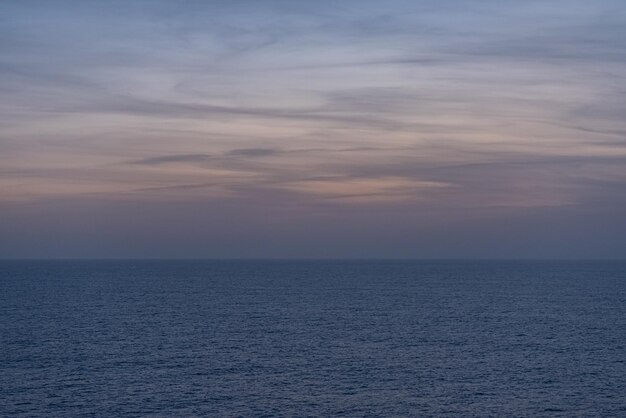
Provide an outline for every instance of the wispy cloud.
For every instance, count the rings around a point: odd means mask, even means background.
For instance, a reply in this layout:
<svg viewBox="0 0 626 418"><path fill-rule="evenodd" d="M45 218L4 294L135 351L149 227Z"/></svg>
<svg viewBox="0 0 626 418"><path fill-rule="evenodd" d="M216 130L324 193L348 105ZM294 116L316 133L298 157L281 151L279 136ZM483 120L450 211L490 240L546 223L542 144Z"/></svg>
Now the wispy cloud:
<svg viewBox="0 0 626 418"><path fill-rule="evenodd" d="M168 155L155 157L151 157L138 160L132 162L133 164L146 165L155 165L175 163L203 163L209 161L211 158L211 156L206 154L184 154L182 155Z"/></svg>
<svg viewBox="0 0 626 418"><path fill-rule="evenodd" d="M253 207L269 218L276 212L314 234L323 220L359 219L353 230L370 229L382 218L406 225L453 222L461 230L472 229L470 219L483 216L522 226L524 214L541 213L551 219L553 210L570 211L571 228L579 228L580 216L602 218L615 225L623 223L624 184L626 180L626 88L626 8L621 0L491 1L391 1L301 2L270 0L226 2L82 2L70 0L46 1L0 2L0 200L43 207L54 201L80 208L80 198L109 202L155 202L183 212L208 213L223 220L239 212L238 224L247 224Z"/></svg>

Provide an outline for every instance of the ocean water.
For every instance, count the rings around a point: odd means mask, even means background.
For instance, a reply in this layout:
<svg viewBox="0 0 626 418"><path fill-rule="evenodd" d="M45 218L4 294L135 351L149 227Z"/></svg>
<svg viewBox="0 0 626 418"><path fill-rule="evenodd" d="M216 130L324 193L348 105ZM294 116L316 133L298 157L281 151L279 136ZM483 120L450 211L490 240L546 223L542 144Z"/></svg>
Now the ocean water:
<svg viewBox="0 0 626 418"><path fill-rule="evenodd" d="M443 416L626 416L626 262L342 262L60 261L4 261L0 263L0 416Z"/></svg>

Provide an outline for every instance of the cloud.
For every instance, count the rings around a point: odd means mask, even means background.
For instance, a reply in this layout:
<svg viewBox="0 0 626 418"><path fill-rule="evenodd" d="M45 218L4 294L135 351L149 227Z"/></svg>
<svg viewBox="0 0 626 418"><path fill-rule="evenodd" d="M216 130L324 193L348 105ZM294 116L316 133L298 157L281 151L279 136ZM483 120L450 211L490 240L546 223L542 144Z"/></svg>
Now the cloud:
<svg viewBox="0 0 626 418"><path fill-rule="evenodd" d="M275 227L290 218L289 228L300 228L299 240L318 233L330 218L339 230L345 224L376 237L381 220L394 224L397 236L413 225L455 225L458 231L472 230L471 243L488 229L525 231L534 219L559 219L558 210L569 213L572 230L581 230L580 219L623 225L625 169L625 91L626 14L621 0L496 1L391 1L295 2L286 0L106 2L24 0L0 3L0 199L43 208L60 201L78 209L81 199L114 206L127 201L148 212L147 202L160 202L187 232L204 222L218 224L224 237L244 224L252 230L277 213ZM473 227L476 217L484 221L482 228ZM124 208L115 217L117 222L125 219ZM244 214L229 224L233 212ZM283 249L297 243L286 239ZM262 240L250 232L250 242Z"/></svg>
<svg viewBox="0 0 626 418"><path fill-rule="evenodd" d="M360 178L340 177L322 177L315 179L307 179L284 182L276 185L276 187L286 189L291 191L319 196L323 198L339 199L364 202L389 201L398 201L420 199L423 193L433 189L437 189L451 186L450 184L430 181L421 181L413 178L389 177Z"/></svg>
<svg viewBox="0 0 626 418"><path fill-rule="evenodd" d="M260 157L276 155L281 152L277 149L269 148L243 148L241 149L234 149L229 151L224 155L231 156L256 157Z"/></svg>
<svg viewBox="0 0 626 418"><path fill-rule="evenodd" d="M182 155L168 155L153 157L151 157L133 161L130 163L141 165L156 165L176 163L203 163L209 161L212 157L207 154L184 154Z"/></svg>
<svg viewBox="0 0 626 418"><path fill-rule="evenodd" d="M217 162L220 160L224 161L227 157L262 157L274 155L281 153L279 150L268 148L242 148L240 149L233 149L226 152L215 155L204 154L200 153L196 154L183 154L163 155L154 157L150 157L131 161L130 164L141 165L147 165L182 164L202 164L210 162Z"/></svg>

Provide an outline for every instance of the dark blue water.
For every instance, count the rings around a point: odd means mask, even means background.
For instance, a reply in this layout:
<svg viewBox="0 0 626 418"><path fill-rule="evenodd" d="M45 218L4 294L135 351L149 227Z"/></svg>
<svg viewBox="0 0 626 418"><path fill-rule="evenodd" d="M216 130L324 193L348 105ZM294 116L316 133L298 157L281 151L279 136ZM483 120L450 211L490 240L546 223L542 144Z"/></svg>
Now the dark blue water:
<svg viewBox="0 0 626 418"><path fill-rule="evenodd" d="M626 416L626 264L614 262L106 262L0 262L0 416L145 416L429 416L438 415L491 416Z"/></svg>

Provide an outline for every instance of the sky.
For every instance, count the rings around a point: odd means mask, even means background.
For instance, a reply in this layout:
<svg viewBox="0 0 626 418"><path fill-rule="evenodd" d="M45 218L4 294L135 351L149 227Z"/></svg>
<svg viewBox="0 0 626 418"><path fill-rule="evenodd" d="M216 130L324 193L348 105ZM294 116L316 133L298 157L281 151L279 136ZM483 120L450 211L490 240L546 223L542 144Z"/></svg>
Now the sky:
<svg viewBox="0 0 626 418"><path fill-rule="evenodd" d="M63 1L3 0L0 4L0 258L626 258L626 3L622 0L417 0L355 1L239 0Z"/></svg>

